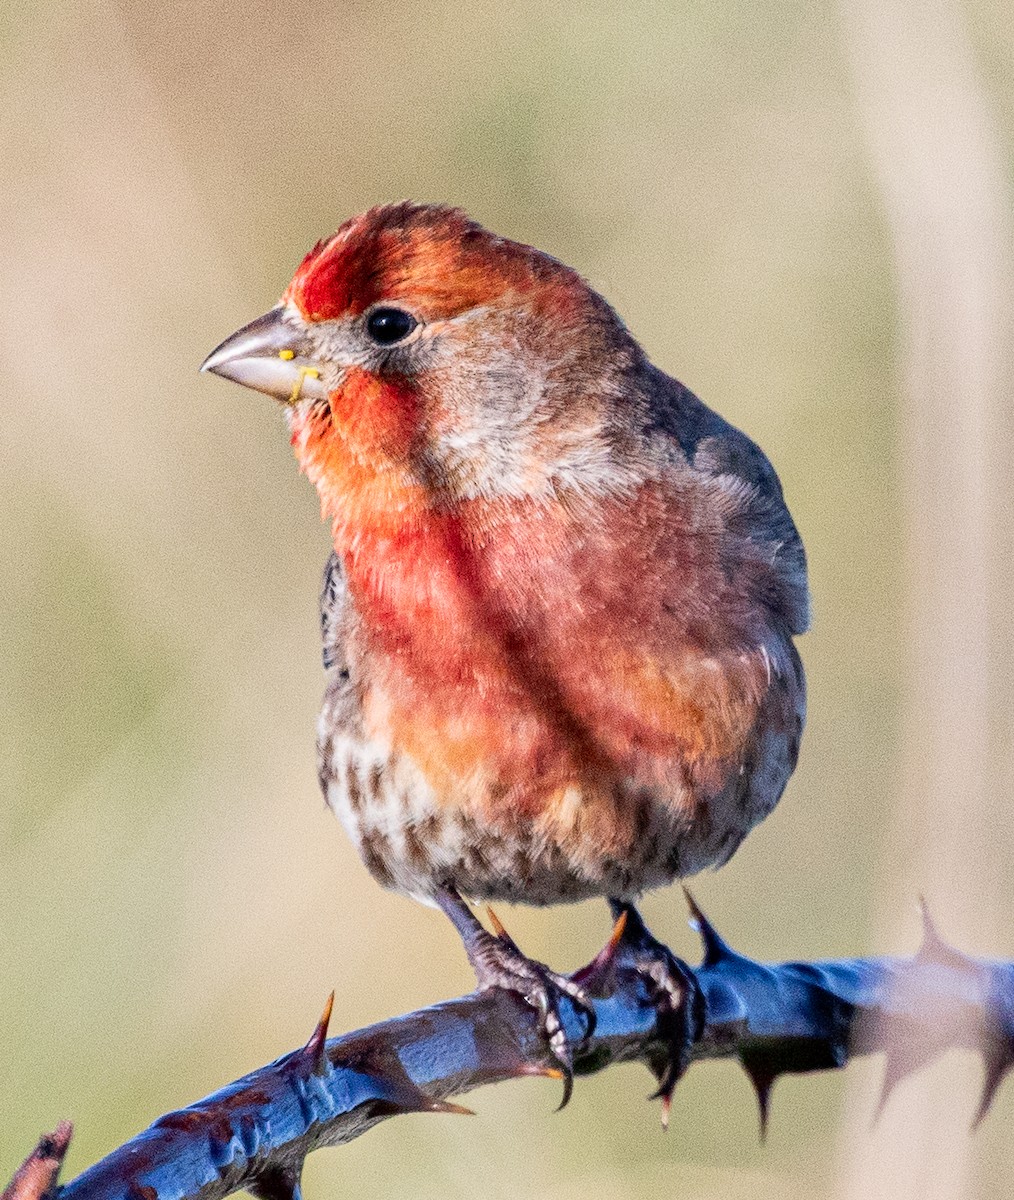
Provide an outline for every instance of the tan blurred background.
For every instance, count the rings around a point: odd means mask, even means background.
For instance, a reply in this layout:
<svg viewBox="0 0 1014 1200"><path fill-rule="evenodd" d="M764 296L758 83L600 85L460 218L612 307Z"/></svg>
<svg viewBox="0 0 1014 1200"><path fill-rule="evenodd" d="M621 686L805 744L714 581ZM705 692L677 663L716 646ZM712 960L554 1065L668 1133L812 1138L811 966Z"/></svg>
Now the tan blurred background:
<svg viewBox="0 0 1014 1200"><path fill-rule="evenodd" d="M0 315L2 406L0 653L0 1178L60 1116L76 1120L68 1177L153 1119L287 1050L306 1037L330 988L337 987L334 1029L350 1028L469 989L472 983L456 938L438 915L376 889L318 798L312 736L321 687L315 601L327 544L312 490L296 471L272 402L195 372L212 345L273 302L308 245L365 205L406 196L461 203L486 224L573 262L614 303L656 359L763 444L777 465L810 554L817 622L804 644L812 712L801 766L777 812L720 874L697 881L698 897L734 944L763 958L816 957L914 948L917 892L927 893L944 930L975 951L1014 956L1011 644L1011 156L1014 36L1005 0L652 1L648 3L422 5L54 3L9 7L0 26ZM661 1136L646 1073L629 1067L583 1082L561 1116L554 1087L530 1082L476 1094L479 1119L406 1118L308 1162L307 1194L379 1197L1009 1197L1014 1085L974 1141L966 1136L979 1068L956 1054L900 1091L875 1135L867 1129L878 1085L876 1064L777 1085L769 1145L759 1148L750 1089L732 1065L698 1067L679 1090L669 1136ZM590 956L608 930L604 905L506 914L525 948L564 969ZM691 958L696 952L675 891L646 904L658 932Z"/></svg>

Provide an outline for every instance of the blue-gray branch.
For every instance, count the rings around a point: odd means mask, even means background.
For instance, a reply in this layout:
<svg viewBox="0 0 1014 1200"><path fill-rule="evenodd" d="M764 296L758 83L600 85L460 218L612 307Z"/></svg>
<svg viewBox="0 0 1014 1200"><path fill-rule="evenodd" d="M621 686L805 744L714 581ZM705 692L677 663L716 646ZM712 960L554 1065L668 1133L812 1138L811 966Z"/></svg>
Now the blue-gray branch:
<svg viewBox="0 0 1014 1200"><path fill-rule="evenodd" d="M405 1112L467 1112L448 1099L483 1085L530 1074L558 1074L539 1035L536 1014L515 995L492 988L327 1040L327 1014L305 1046L186 1108L163 1117L62 1188L60 1200L213 1200L244 1188L265 1200L298 1200L301 1166L310 1150L347 1142L386 1118ZM841 1067L854 1055L886 1050L884 1100L897 1081L952 1046L978 1049L985 1061L985 1083L977 1121L983 1117L1003 1076L1014 1063L1014 963L971 959L943 944L926 916L923 944L916 956L764 965L732 951L694 907L706 954L700 966L685 970L683 1005L687 1061L731 1056L739 1059L756 1087L764 1125L771 1085L778 1075ZM565 998L561 1014L575 1045L575 1074L589 1074L621 1061L641 1060L660 1077L671 1059L672 1020L663 1020L648 984L622 942L600 958L594 976L597 1023L592 1037L583 1043L584 1020Z"/></svg>

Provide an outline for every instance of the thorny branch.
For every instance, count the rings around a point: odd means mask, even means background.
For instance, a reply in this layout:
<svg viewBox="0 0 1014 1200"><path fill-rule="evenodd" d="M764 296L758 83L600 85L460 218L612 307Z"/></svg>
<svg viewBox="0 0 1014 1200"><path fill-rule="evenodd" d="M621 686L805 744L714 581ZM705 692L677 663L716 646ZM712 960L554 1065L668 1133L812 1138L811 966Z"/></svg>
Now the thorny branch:
<svg viewBox="0 0 1014 1200"><path fill-rule="evenodd" d="M758 1093L763 1133L772 1085L780 1074L840 1068L854 1055L884 1051L887 1058L881 1106L899 1080L953 1046L976 1050L983 1056L986 1072L976 1124L984 1117L1002 1078L1014 1064L1014 963L970 958L943 943L924 908L923 945L915 956L762 965L732 950L689 900L704 947L703 961L696 969L674 959L683 986L677 1022L634 964L635 941L629 928L577 976L593 996L597 1021L592 1037L581 1043L585 1023L566 998L560 1012L575 1046L574 1072L587 1075L620 1061L643 1061L661 1081L673 1059L671 1038L682 1037L682 1061L727 1057L738 1058ZM310 1151L350 1141L387 1117L408 1112L469 1112L448 1099L480 1086L526 1075L558 1075L538 1034L535 1012L512 994L492 988L328 1040L330 1004L307 1044L185 1109L167 1114L58 1191L61 1200L217 1200L243 1188L264 1200L299 1200L302 1163ZM43 1140L5 1194L15 1200L43 1200L54 1195L55 1174L70 1134L68 1126L59 1134ZM18 1191L18 1177L41 1166L46 1177L36 1191Z"/></svg>
<svg viewBox="0 0 1014 1200"><path fill-rule="evenodd" d="M71 1138L72 1128L71 1122L63 1121L52 1134L42 1136L35 1149L24 1162L0 1197L0 1200L51 1200L57 1189L57 1178Z"/></svg>

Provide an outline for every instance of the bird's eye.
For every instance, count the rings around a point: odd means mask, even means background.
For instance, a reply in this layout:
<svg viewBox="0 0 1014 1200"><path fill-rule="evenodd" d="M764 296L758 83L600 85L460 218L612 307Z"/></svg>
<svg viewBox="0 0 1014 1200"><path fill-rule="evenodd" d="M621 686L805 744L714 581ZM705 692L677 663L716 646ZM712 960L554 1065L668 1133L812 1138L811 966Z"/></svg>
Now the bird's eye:
<svg viewBox="0 0 1014 1200"><path fill-rule="evenodd" d="M372 310L366 321L366 331L373 341L384 346L392 345L406 338L416 327L417 321L411 314L401 309L392 307L383 307Z"/></svg>

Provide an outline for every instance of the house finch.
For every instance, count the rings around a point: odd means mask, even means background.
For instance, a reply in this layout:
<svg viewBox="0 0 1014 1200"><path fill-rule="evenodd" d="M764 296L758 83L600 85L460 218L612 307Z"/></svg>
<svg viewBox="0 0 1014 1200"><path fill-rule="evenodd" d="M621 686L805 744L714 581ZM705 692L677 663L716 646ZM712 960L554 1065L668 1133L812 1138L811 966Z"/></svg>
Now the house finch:
<svg viewBox="0 0 1014 1200"><path fill-rule="evenodd" d="M808 627L805 555L773 469L758 447L651 362L609 304L568 267L537 249L495 236L455 209L401 202L356 216L306 255L278 306L222 343L202 367L283 401L297 460L317 489L335 546L325 574L322 619L327 686L319 727L319 773L324 794L380 884L443 907L461 931L482 983L513 987L539 1007L554 1053L569 1063L557 1007L561 988L582 1000L578 986L524 957L505 934L487 934L461 897L547 904L604 895L621 914L642 891L724 862L777 802L796 763L805 707L804 676L792 638Z"/></svg>

